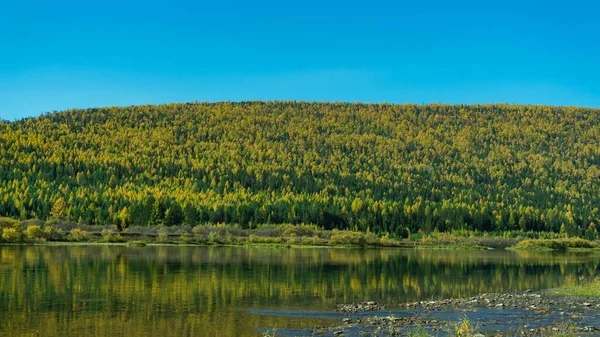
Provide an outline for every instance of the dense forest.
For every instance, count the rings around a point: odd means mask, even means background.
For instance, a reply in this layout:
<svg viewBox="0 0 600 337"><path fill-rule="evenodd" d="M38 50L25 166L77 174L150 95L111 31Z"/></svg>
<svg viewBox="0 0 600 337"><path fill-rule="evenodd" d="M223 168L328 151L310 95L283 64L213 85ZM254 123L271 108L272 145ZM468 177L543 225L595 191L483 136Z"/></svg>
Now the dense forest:
<svg viewBox="0 0 600 337"><path fill-rule="evenodd" d="M194 103L66 110L12 122L0 122L0 216L24 219L61 218L88 224L115 224L122 227L158 225L238 224L243 228L253 228L263 224L308 223L325 227L397 234L407 232L461 229L488 231L523 230L565 232L576 235L595 230L600 204L600 109L512 105L411 105L336 103L282 102Z"/></svg>

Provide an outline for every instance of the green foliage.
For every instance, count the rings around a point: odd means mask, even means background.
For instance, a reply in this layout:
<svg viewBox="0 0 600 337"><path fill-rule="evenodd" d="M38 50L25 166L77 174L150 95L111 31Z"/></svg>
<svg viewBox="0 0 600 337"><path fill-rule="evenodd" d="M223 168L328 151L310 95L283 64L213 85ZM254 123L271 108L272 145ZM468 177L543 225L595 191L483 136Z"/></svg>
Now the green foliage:
<svg viewBox="0 0 600 337"><path fill-rule="evenodd" d="M359 232L345 231L340 231L333 229L330 242L335 245L348 245L363 246L367 244L367 240L364 234Z"/></svg>
<svg viewBox="0 0 600 337"><path fill-rule="evenodd" d="M70 231L70 240L75 241L81 242L82 241L87 241L89 238L88 232L84 230L82 230L78 228L75 228Z"/></svg>
<svg viewBox="0 0 600 337"><path fill-rule="evenodd" d="M67 205L64 199L63 198L59 198L54 204L51 211L50 215L55 218L60 219L64 219L67 215Z"/></svg>
<svg viewBox="0 0 600 337"><path fill-rule="evenodd" d="M247 241L250 243L257 244L278 244L283 242L282 238L278 237L264 237L258 236L255 234L250 234L250 235Z"/></svg>
<svg viewBox="0 0 600 337"><path fill-rule="evenodd" d="M588 240L577 238L563 238L561 239L530 239L524 240L518 243L515 247L515 249L532 250L546 250L565 251L571 248L582 248L586 249L597 248L598 246L596 243Z"/></svg>
<svg viewBox="0 0 600 337"><path fill-rule="evenodd" d="M471 325L471 323L467 317L465 316L457 323L453 324L453 328L449 335L453 337L470 337L474 335L475 334L475 330L474 329Z"/></svg>
<svg viewBox="0 0 600 337"><path fill-rule="evenodd" d="M158 236L157 238L158 242L162 242L164 243L169 242L169 233L168 229L164 228L160 228L158 231Z"/></svg>
<svg viewBox="0 0 600 337"><path fill-rule="evenodd" d="M114 232L114 230L110 229L105 229L101 231L102 238L103 236L103 241L108 242L123 242L125 241L123 237L119 234Z"/></svg>
<svg viewBox="0 0 600 337"><path fill-rule="evenodd" d="M551 290L551 293L558 295L568 296L585 297L591 297L600 298L600 279L598 278L591 281L580 280L568 282L560 287Z"/></svg>
<svg viewBox="0 0 600 337"><path fill-rule="evenodd" d="M242 229L256 228L257 224L313 224L326 229L344 229L390 233L402 238L463 229L492 232L521 231L525 233L545 231L595 239L600 206L596 193L600 188L600 109L540 106L498 105L405 105L287 102L194 103L151 106L76 109L13 122L0 123L0 215L12 218L54 218L92 225L116 224L120 227L158 225L238 224Z"/></svg>
<svg viewBox="0 0 600 337"><path fill-rule="evenodd" d="M317 227L313 225L310 225L302 224L300 225L287 225L284 230L281 236L286 237L302 237L307 236L311 237L314 236L317 231Z"/></svg>
<svg viewBox="0 0 600 337"><path fill-rule="evenodd" d="M29 225L25 231L25 235L27 240L32 242L45 241L45 234L41 227L37 225Z"/></svg>
<svg viewBox="0 0 600 337"><path fill-rule="evenodd" d="M2 229L11 228L16 230L19 231L21 230L21 224L16 220L4 217L0 217L0 229Z"/></svg>
<svg viewBox="0 0 600 337"><path fill-rule="evenodd" d="M14 228L3 228L1 237L3 241L13 243L22 241L21 240L21 236L20 231Z"/></svg>
<svg viewBox="0 0 600 337"><path fill-rule="evenodd" d="M65 239L64 233L62 229L58 229L51 225L46 225L44 229L44 235L47 240L52 241L60 241Z"/></svg>
<svg viewBox="0 0 600 337"><path fill-rule="evenodd" d="M212 244L221 243L222 243L221 237L217 231L211 231L209 234L208 238L208 242Z"/></svg>
<svg viewBox="0 0 600 337"><path fill-rule="evenodd" d="M190 244L195 243L193 236L186 235L182 235L179 237L179 241L182 243L186 244Z"/></svg>

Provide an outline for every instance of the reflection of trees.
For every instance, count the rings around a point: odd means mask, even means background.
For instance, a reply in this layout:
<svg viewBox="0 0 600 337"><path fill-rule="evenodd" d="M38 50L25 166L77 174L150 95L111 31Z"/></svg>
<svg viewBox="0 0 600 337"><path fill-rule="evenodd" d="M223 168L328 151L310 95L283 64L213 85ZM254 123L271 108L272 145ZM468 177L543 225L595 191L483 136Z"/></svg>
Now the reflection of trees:
<svg viewBox="0 0 600 337"><path fill-rule="evenodd" d="M254 327L285 326L290 323L285 318L250 315L238 308L254 307L277 310L330 309L337 303L371 299L392 303L430 298L467 296L478 293L497 291L511 291L552 287L575 275L596 275L598 263L582 255L558 255L533 253L523 254L503 251L477 252L423 250L347 249L300 249L220 247L152 247L139 248L96 246L10 246L0 247L0 316L9 317L0 321L0 335L18 336L25 327L43 328L47 335L77 335L110 331L118 335L207 335L207 331L220 331L214 335L252 335Z"/></svg>

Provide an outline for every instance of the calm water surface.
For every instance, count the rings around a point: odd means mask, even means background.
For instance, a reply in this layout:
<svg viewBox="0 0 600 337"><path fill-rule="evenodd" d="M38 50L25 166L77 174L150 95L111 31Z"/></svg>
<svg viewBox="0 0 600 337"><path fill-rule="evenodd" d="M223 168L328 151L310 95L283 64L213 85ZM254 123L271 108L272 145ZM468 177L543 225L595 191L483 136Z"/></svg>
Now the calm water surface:
<svg viewBox="0 0 600 337"><path fill-rule="evenodd" d="M467 251L368 249L203 247L163 246L142 247L106 246L0 246L0 336L259 336L263 328L302 328L335 323L325 318L301 315L285 316L276 312L335 311L336 304L370 300L391 304L433 298L463 297L486 292L506 292L549 288L584 277L593 277L598 273L599 263L598 255L582 253L562 254L498 251Z"/></svg>

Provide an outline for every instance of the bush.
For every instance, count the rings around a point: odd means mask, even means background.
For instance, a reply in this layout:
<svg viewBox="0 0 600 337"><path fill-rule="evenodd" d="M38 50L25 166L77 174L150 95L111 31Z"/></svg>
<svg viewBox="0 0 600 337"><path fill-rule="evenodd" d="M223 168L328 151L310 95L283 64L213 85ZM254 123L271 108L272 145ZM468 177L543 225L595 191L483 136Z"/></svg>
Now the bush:
<svg viewBox="0 0 600 337"><path fill-rule="evenodd" d="M279 237L266 237L258 236L255 234L251 234L248 238L248 242L251 243L273 244L278 244L283 242L283 239ZM293 243L288 240L287 243Z"/></svg>
<svg viewBox="0 0 600 337"><path fill-rule="evenodd" d="M2 217L0 217L0 229L12 228L18 231L22 230L21 229L21 226L19 222L10 218Z"/></svg>
<svg viewBox="0 0 600 337"><path fill-rule="evenodd" d="M202 225L197 225L192 228L192 233L196 235L206 235L206 227Z"/></svg>
<svg viewBox="0 0 600 337"><path fill-rule="evenodd" d="M43 241L46 239L44 238L45 234L44 232L39 225L31 225L29 226L28 226L25 232L25 234L26 238L30 241L36 242L37 241Z"/></svg>
<svg viewBox="0 0 600 337"><path fill-rule="evenodd" d="M584 239L578 238L567 238L565 239L558 239L567 243L568 247L571 248L594 248L598 247L596 243L592 241Z"/></svg>
<svg viewBox="0 0 600 337"><path fill-rule="evenodd" d="M364 234L359 232L345 231L339 231L335 228L332 232L332 235L330 241L331 244L364 246L368 243Z"/></svg>
<svg viewBox="0 0 600 337"><path fill-rule="evenodd" d="M19 231L14 228L3 228L1 237L3 241L8 242L20 242L21 240L21 236Z"/></svg>
<svg viewBox="0 0 600 337"><path fill-rule="evenodd" d="M568 249L568 245L566 243L555 240L526 239L518 243L515 248L519 249L532 250L550 250L565 251Z"/></svg>
<svg viewBox="0 0 600 337"><path fill-rule="evenodd" d="M302 237L301 242L304 245L325 245L327 242L327 240L325 240L316 235L312 236L314 237Z"/></svg>
<svg viewBox="0 0 600 337"><path fill-rule="evenodd" d="M231 234L228 230L223 238L223 242L227 244L230 244L234 242L235 240L232 234Z"/></svg>
<svg viewBox="0 0 600 337"><path fill-rule="evenodd" d="M209 234L208 242L212 244L218 243L222 243L221 240L221 239L217 231L211 231Z"/></svg>
<svg viewBox="0 0 600 337"><path fill-rule="evenodd" d="M186 244L190 244L195 243L193 236L187 235L182 235L179 237L179 241L182 243Z"/></svg>
<svg viewBox="0 0 600 337"><path fill-rule="evenodd" d="M117 233L116 235L112 229L103 229L101 233L102 236L104 241L107 242L123 242L125 241L121 235Z"/></svg>
<svg viewBox="0 0 600 337"><path fill-rule="evenodd" d="M468 240L464 237L460 237L453 234L443 233L434 233L434 234L423 236L420 241L420 244L430 246L447 246L460 244L465 242Z"/></svg>
<svg viewBox="0 0 600 337"><path fill-rule="evenodd" d="M540 249L561 251L565 251L571 248L595 248L599 246L595 243L588 240L577 238L564 238L562 239L527 239L522 241L517 244L515 248L520 249Z"/></svg>
<svg viewBox="0 0 600 337"><path fill-rule="evenodd" d="M70 239L73 241L79 241L77 242L83 241L87 241L88 239L88 232L77 228L75 228L70 231Z"/></svg>
<svg viewBox="0 0 600 337"><path fill-rule="evenodd" d="M254 231L255 234L260 237L278 237L282 236L282 230L281 228L277 228L266 226L262 226L264 227L260 227L255 230Z"/></svg>
<svg viewBox="0 0 600 337"><path fill-rule="evenodd" d="M314 236L316 230L316 226L303 224L304 225L290 225L286 226L281 236L286 237L301 237L306 236L310 237Z"/></svg>
<svg viewBox="0 0 600 337"><path fill-rule="evenodd" d="M40 227L40 228L44 227L44 221L37 219L27 219L29 220L24 220L20 222L21 228L26 228L32 225L36 225Z"/></svg>
<svg viewBox="0 0 600 337"><path fill-rule="evenodd" d="M103 230L102 230L101 234L104 240L108 242L111 236L113 235L114 231L110 229L105 229Z"/></svg>
<svg viewBox="0 0 600 337"><path fill-rule="evenodd" d="M168 229L164 228L160 228L158 231L158 237L157 241L159 242L163 242L164 243L169 241L169 233Z"/></svg>
<svg viewBox="0 0 600 337"><path fill-rule="evenodd" d="M57 241L64 240L64 233L61 229L57 229L53 226L46 226L44 229L44 235L47 240L53 241Z"/></svg>

